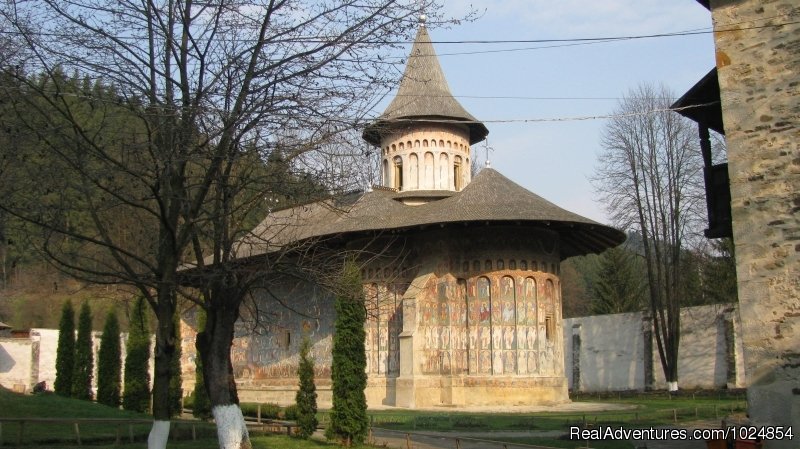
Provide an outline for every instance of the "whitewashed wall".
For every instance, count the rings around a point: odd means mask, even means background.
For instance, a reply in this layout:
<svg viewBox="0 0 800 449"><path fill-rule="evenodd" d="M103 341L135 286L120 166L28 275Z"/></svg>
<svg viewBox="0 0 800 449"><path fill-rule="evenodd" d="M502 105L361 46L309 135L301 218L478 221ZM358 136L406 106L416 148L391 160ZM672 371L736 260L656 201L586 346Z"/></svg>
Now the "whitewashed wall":
<svg viewBox="0 0 800 449"><path fill-rule="evenodd" d="M600 391L641 390L646 387L645 338L642 313L618 314L564 319L565 367L570 389L588 392ZM681 310L681 340L679 348L679 387L684 388L704 388L745 387L742 346L740 335L741 324L737 308L729 304L685 308ZM651 354L653 386L657 389L665 389L666 385L654 335ZM576 333L580 335L579 367L581 384L577 386L573 375L574 365L573 340ZM725 320L733 326L733 350L729 355Z"/></svg>

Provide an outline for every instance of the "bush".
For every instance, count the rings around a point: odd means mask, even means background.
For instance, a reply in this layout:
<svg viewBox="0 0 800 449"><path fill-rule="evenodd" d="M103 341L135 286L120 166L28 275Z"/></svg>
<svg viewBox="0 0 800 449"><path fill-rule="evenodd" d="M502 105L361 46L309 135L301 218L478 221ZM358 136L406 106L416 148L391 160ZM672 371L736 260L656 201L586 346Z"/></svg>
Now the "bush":
<svg viewBox="0 0 800 449"><path fill-rule="evenodd" d="M297 404L293 404L286 407L283 411L283 418L287 420L294 421L298 421L299 415L299 409ZM302 434L302 428L301 431Z"/></svg>
<svg viewBox="0 0 800 449"><path fill-rule="evenodd" d="M127 354L125 362L125 375L123 399L123 408L131 411L145 412L149 409L150 397L149 381L150 337L147 315L147 310L144 300L140 296L135 305L131 319L127 345Z"/></svg>
<svg viewBox="0 0 800 449"><path fill-rule="evenodd" d="M93 354L92 331L92 320L91 311L88 303L84 302L81 307L79 317L77 338L75 345L75 353L71 396L77 399L88 400L92 400Z"/></svg>
<svg viewBox="0 0 800 449"><path fill-rule="evenodd" d="M121 400L121 348L119 324L115 313L112 310L108 315L105 323L98 354L98 381L97 402L113 407L119 407Z"/></svg>
<svg viewBox="0 0 800 449"><path fill-rule="evenodd" d="M59 326L59 333L56 360L56 377L54 385L54 392L60 395L68 397L71 396L74 363L75 347L75 334L74 311L70 301L66 301L62 308L62 313Z"/></svg>
<svg viewBox="0 0 800 449"><path fill-rule="evenodd" d="M366 382L365 328L366 314L359 268L354 262L345 262L338 293L335 300L336 315L332 354L332 409L330 413L330 424L326 430L326 438L336 439L348 447L355 443L363 443L368 429L365 392Z"/></svg>
<svg viewBox="0 0 800 449"><path fill-rule="evenodd" d="M296 420L299 426L299 436L303 438L309 438L314 432L318 424L316 416L317 410L317 397L316 388L314 382L314 361L310 354L311 345L307 336L302 341L300 351L300 359L298 367L299 388L296 394L296 404L286 409L287 419ZM290 408L295 416L290 418L289 415Z"/></svg>

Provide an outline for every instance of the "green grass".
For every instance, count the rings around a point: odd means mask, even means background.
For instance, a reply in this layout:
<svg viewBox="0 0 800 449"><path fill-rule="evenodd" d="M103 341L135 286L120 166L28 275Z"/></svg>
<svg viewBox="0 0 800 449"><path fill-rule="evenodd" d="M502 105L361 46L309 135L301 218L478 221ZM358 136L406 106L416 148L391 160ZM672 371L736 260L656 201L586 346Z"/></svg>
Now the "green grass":
<svg viewBox="0 0 800 449"><path fill-rule="evenodd" d="M587 423L595 425L623 425L631 427L642 427L677 424L684 424L699 420L710 419L722 419L729 415L743 413L746 405L743 394L711 396L700 396L687 393L674 397L661 393L649 393L626 397L591 397L577 398L576 402L597 402L619 404L629 406L631 410L576 413L482 413L440 412L394 410L386 411L370 411L369 415L373 426L398 430L465 431L534 430L566 430L572 425ZM327 414L321 413L321 422L326 422Z"/></svg>
<svg viewBox="0 0 800 449"><path fill-rule="evenodd" d="M631 410L603 412L573 413L464 413L453 411L436 412L403 410L368 411L373 426L408 431L452 431L456 437L459 432L529 430L557 430L567 432L570 425L621 425L631 428L674 424L674 416L678 419L677 425L690 425L693 421L705 419L722 419L729 415L743 413L745 405L743 394L694 395L685 392L675 398L662 393L649 393L624 397L615 395L610 397L584 396L573 399L579 402L597 402L621 404L631 406ZM0 418L57 418L152 419L147 415L119 410L90 402L64 398L53 394L21 395L0 388ZM115 424L80 424L82 442L96 448L139 448L146 439L150 429L150 423L133 425L135 443L130 445L127 423L120 430L123 445L113 446L117 430ZM32 449L49 447L56 443L61 448L77 447L72 423L58 425L27 423L24 429L23 445ZM191 428L188 424L179 425L179 441L170 441L170 448L191 449L217 447L214 424L198 423L196 430L199 440L191 441ZM338 447L334 444L314 440L306 441L279 435L252 435L253 448L300 449L315 449L323 447ZM489 434L483 437L489 439L571 449L585 446L585 443L553 438L493 436ZM7 422L2 424L2 435L4 446L16 444L20 424ZM594 449L630 449L628 442L598 441L590 443ZM323 424L327 421L327 412L321 412L320 417Z"/></svg>

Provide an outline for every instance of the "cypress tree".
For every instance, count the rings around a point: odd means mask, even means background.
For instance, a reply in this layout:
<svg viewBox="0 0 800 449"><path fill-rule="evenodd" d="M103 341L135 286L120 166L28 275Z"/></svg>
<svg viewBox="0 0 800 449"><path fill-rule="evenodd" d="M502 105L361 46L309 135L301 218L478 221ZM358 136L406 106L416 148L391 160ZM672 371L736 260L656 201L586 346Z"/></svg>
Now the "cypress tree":
<svg viewBox="0 0 800 449"><path fill-rule="evenodd" d="M56 377L54 385L54 390L57 394L68 397L71 395L74 364L75 348L75 334L74 311L69 300L62 306L62 313L59 326L59 333L56 360Z"/></svg>
<svg viewBox="0 0 800 449"><path fill-rule="evenodd" d="M150 337L147 315L147 310L143 298L139 297L135 305L130 323L129 333L126 347L127 353L125 361L124 390L122 404L124 409L141 412L145 412L149 409L150 395L149 381Z"/></svg>
<svg viewBox="0 0 800 449"><path fill-rule="evenodd" d="M296 403L298 412L297 423L299 427L299 436L305 439L309 438L315 431L318 423L316 416L317 408L317 395L314 380L314 360L310 355L311 343L306 335L301 343L300 352L300 358L298 367L299 387L296 396Z"/></svg>
<svg viewBox="0 0 800 449"><path fill-rule="evenodd" d="M195 372L195 385L193 395L194 399L193 408L193 416L202 419L210 419L212 416L210 399L206 390L205 386L202 361L198 353L195 358L196 367ZM198 334L205 330L206 320L206 316L205 312L202 308L198 308L197 317L197 330Z"/></svg>
<svg viewBox="0 0 800 449"><path fill-rule="evenodd" d="M77 399L88 400L92 399L93 356L92 333L92 318L90 308L87 302L84 302L81 307L79 315L78 326L78 330L75 348L72 389L71 396Z"/></svg>
<svg viewBox="0 0 800 449"><path fill-rule="evenodd" d="M121 399L121 350L120 331L118 321L115 313L110 311L105 322L98 355L98 381L97 402L113 407L119 407Z"/></svg>
<svg viewBox="0 0 800 449"><path fill-rule="evenodd" d="M355 263L347 262L344 267L335 304L336 315L332 354L332 405L330 426L326 430L326 436L330 439L338 439L346 446L363 442L368 430L365 392L366 382L365 329L366 313L359 270Z"/></svg>
<svg viewBox="0 0 800 449"><path fill-rule="evenodd" d="M174 350L170 365L170 370L171 374L169 388L169 397L170 413L173 418L181 415L182 411L182 398L183 392L182 388L181 367L181 343L179 339L174 346ZM180 337L180 313L176 311L174 322L176 336Z"/></svg>

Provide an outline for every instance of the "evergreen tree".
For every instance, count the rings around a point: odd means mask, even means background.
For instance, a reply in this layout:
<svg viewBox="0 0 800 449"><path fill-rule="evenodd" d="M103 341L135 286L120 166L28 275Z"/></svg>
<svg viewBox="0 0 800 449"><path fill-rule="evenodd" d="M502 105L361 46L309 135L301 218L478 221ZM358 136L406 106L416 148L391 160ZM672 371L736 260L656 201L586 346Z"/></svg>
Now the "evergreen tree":
<svg viewBox="0 0 800 449"><path fill-rule="evenodd" d="M315 432L318 422L316 417L317 407L317 395L314 380L314 360L310 354L311 345L308 337L306 336L301 343L299 364L298 368L299 386L296 396L296 403L298 411L297 423L299 427L299 436L303 438L308 438Z"/></svg>
<svg viewBox="0 0 800 449"><path fill-rule="evenodd" d="M119 407L121 399L121 350L120 331L118 321L115 313L111 310L106 319L100 344L98 355L98 381L97 402L113 407Z"/></svg>
<svg viewBox="0 0 800 449"><path fill-rule="evenodd" d="M90 400L92 399L93 355L92 332L92 319L90 307L86 301L81 306L78 323L78 330L75 348L75 353L71 396L77 399Z"/></svg>
<svg viewBox="0 0 800 449"><path fill-rule="evenodd" d="M75 353L75 334L74 311L69 300L63 305L61 318L59 326L59 334L56 361L56 377L54 387L55 392L60 395L68 397L71 395Z"/></svg>
<svg viewBox="0 0 800 449"><path fill-rule="evenodd" d="M623 247L616 247L606 251L599 256L597 272L592 287L595 298L592 304L592 311L596 314L607 314L631 312L641 310L645 303L646 273L634 254L629 250Z"/></svg>
<svg viewBox="0 0 800 449"><path fill-rule="evenodd" d="M141 412L145 412L149 409L150 393L149 382L150 336L147 315L147 310L144 300L140 297L136 302L130 322L128 339L126 347L127 353L125 362L124 389L122 405L124 409Z"/></svg>
<svg viewBox="0 0 800 449"><path fill-rule="evenodd" d="M171 377L169 387L169 396L171 416L178 417L182 412L182 398L183 392L182 388L181 367L181 344L179 339L175 344L170 367ZM177 312L174 319L175 335L180 337L180 313Z"/></svg>
<svg viewBox="0 0 800 449"><path fill-rule="evenodd" d="M338 439L346 446L363 442L368 430L368 421L366 413L366 400L364 392L366 385L365 329L366 313L359 270L355 263L347 262L344 267L338 294L335 301L336 316L332 355L332 399L331 422L326 431L326 436L330 439Z"/></svg>
<svg viewBox="0 0 800 449"><path fill-rule="evenodd" d="M195 358L196 367L195 370L195 388L193 394L194 399L193 408L193 416L202 419L210 419L212 415L210 400L205 386L202 361L199 355ZM198 308L197 317L197 331L199 335L205 328L206 322L206 316L205 312L202 308Z"/></svg>

